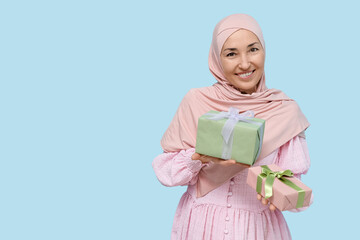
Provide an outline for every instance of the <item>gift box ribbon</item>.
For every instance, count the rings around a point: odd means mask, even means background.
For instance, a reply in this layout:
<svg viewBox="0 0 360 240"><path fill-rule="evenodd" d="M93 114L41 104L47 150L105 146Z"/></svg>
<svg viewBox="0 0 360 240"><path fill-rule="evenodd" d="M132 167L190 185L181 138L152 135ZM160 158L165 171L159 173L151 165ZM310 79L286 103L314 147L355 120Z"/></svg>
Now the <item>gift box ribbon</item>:
<svg viewBox="0 0 360 240"><path fill-rule="evenodd" d="M206 113L206 115L212 116L208 119L214 120L229 119L225 123L223 127L221 132L224 142L223 146L222 159L229 159L231 158L233 138L233 131L236 124L240 121L261 126L260 131L261 131L260 138L260 143L259 150L255 159L257 159L260 153L260 150L262 146L262 142L263 134L264 129L262 123L252 120L254 117L254 112L250 110L240 114L238 108L230 107L228 112L210 113Z"/></svg>
<svg viewBox="0 0 360 240"><path fill-rule="evenodd" d="M278 171L272 171L267 165L263 165L262 167L261 165L262 170L261 174L259 174L257 178L257 182L256 191L260 194L261 194L262 186L262 181L265 177L265 199L266 199L270 198L273 194L273 184L275 180L275 178L277 178L283 183L292 188L298 192L298 197L297 201L296 208L298 208L302 207L304 202L305 196L305 191L301 188L288 179L284 178L284 176L288 177L292 177L294 173L290 170Z"/></svg>

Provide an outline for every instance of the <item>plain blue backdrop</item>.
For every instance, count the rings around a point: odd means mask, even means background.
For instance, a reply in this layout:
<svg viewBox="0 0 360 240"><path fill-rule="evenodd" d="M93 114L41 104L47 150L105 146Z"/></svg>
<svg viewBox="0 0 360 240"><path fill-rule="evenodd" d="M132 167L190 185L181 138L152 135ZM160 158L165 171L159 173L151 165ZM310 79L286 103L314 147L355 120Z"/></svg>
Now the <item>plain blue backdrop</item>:
<svg viewBox="0 0 360 240"><path fill-rule="evenodd" d="M50 1L14 1L0 1L0 141L0 240L22 239L26 240L73 239L169 239L174 212L185 187L166 188L158 182L151 166L153 158L162 152L160 141L182 98L190 88L212 85L216 81L208 70L207 59L213 28L223 17L235 13L247 13L257 19L263 30L267 50L266 77L268 87L281 89L298 102L311 124L307 134L312 166L302 180L314 190L315 203L306 212L296 213L284 212L294 239L354 239L358 234L358 192L359 180L355 172L360 166L356 150L359 142L358 105L360 39L358 25L360 18L356 1L220 1Z"/></svg>

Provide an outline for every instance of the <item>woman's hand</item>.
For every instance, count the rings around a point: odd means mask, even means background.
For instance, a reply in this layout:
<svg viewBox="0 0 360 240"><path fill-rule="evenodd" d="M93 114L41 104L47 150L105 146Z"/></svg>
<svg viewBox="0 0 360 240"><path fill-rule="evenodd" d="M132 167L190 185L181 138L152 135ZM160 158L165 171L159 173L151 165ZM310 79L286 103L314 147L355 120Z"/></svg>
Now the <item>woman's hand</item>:
<svg viewBox="0 0 360 240"><path fill-rule="evenodd" d="M204 155L198 153L194 153L192 156L192 160L199 160L203 163L207 163L211 162L218 163L224 165L230 165L237 164L242 166L246 168L248 168L251 166L246 164L236 162L236 161L231 159L227 160L222 159L210 156Z"/></svg>
<svg viewBox="0 0 360 240"><path fill-rule="evenodd" d="M268 205L269 201L269 200L264 198L259 194L257 194L257 199L261 201L263 203L261 204ZM271 202L269 208L271 211L275 211L276 209L276 208Z"/></svg>

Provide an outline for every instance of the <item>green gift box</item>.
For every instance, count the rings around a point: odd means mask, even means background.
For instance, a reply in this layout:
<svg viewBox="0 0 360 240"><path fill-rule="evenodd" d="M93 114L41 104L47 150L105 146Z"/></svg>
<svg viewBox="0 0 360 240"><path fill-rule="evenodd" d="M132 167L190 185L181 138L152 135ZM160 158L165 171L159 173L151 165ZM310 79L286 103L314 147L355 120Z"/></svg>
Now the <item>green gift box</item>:
<svg viewBox="0 0 360 240"><path fill-rule="evenodd" d="M230 108L228 112L211 111L201 116L198 120L196 147L195 151L200 154L211 156L224 159L232 159L244 164L253 165L260 153L262 144L263 134L264 134L265 120L252 117L255 115L251 110L241 114L236 108Z"/></svg>

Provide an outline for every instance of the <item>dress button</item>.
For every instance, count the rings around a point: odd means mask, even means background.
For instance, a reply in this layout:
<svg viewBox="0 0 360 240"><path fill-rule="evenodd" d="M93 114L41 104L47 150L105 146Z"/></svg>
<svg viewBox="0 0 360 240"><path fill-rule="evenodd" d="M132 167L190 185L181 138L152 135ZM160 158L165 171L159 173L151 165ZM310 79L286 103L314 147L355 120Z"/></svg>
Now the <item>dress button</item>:
<svg viewBox="0 0 360 240"><path fill-rule="evenodd" d="M230 207L233 205L229 204L227 206L228 208L232 208Z"/></svg>
<svg viewBox="0 0 360 240"><path fill-rule="evenodd" d="M230 220L229 216L226 216L225 220L228 221Z"/></svg>
<svg viewBox="0 0 360 240"><path fill-rule="evenodd" d="M229 232L226 228L224 231L225 234L228 234Z"/></svg>
<svg viewBox="0 0 360 240"><path fill-rule="evenodd" d="M234 194L232 192L228 192L228 196L232 196Z"/></svg>
<svg viewBox="0 0 360 240"><path fill-rule="evenodd" d="M231 185L234 185L234 181L232 179L230 182Z"/></svg>

